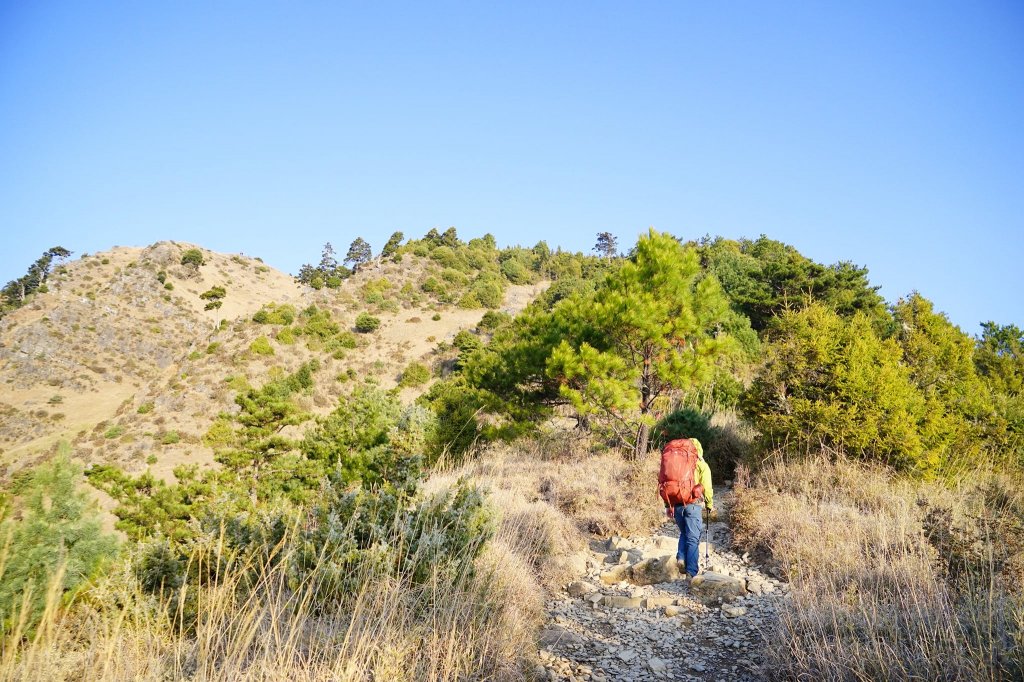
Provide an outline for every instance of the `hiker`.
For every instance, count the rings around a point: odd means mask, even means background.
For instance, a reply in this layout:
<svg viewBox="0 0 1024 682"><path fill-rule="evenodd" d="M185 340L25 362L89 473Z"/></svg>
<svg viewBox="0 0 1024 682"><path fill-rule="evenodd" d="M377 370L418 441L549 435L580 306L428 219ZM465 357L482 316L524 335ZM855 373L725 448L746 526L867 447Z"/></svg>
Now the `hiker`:
<svg viewBox="0 0 1024 682"><path fill-rule="evenodd" d="M710 515L714 513L712 480L710 468L703 457L703 447L697 438L670 440L663 449L661 469L659 476L659 492L666 505L666 514L675 520L680 532L676 559L685 563L686 572L691 579L699 573L699 544L703 528L702 513L705 507Z"/></svg>

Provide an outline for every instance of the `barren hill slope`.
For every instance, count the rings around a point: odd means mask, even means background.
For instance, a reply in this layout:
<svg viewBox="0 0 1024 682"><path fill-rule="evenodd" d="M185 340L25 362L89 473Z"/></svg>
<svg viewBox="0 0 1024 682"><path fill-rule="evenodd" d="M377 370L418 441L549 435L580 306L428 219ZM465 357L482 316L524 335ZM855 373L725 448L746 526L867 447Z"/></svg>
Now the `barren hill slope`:
<svg viewBox="0 0 1024 682"><path fill-rule="evenodd" d="M402 370L413 360L435 360L439 342L450 341L457 331L474 327L485 312L443 306L420 292L419 285L437 266L417 257L366 267L336 289L313 290L254 258L203 251L202 266L182 265L182 256L196 245L162 241L147 248L116 247L107 252L84 256L57 269L47 282L48 290L0 321L0 466L7 475L46 456L60 438L74 442L76 455L88 461L115 461L132 470L149 467L164 477L180 462L210 463L213 451L201 439L219 413L233 411L236 392L316 358L320 363L316 389L303 407L312 412L327 413L356 381L368 381L387 389L396 385ZM370 312L382 321L373 334L345 334L352 348L330 349L313 339L281 334L282 325L255 323L252 316L267 304L289 305L297 312L314 305L343 330L350 330L358 313ZM534 286L509 287L504 303L510 312L523 308L543 287ZM420 391L405 388L403 398L411 400Z"/></svg>

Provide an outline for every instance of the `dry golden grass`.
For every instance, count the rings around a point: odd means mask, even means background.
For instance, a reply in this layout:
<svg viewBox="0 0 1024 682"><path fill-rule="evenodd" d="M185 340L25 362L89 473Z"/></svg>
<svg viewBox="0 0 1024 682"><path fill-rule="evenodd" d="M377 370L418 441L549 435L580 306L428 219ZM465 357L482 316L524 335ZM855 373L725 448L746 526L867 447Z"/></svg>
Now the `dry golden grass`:
<svg viewBox="0 0 1024 682"><path fill-rule="evenodd" d="M535 666L536 634L543 619L544 594L580 574L587 527L622 533L646 528L660 520L651 487L656 461L631 464L614 452L591 454L569 432L533 441L491 447L471 463L437 472L423 487L428 495L466 476L489 490L488 503L499 514L496 534L471 571L445 582L435 579L419 586L393 578L365 580L362 592L326 609L312 581L295 582L286 556L238 567L197 591L157 598L140 592L128 560L66 605L54 590L41 625L29 638L23 629L9 632L0 652L0 682L11 680L286 680L298 682L328 680L518 680L527 678ZM220 549L208 547L195 553L193 561L208 562Z"/></svg>
<svg viewBox="0 0 1024 682"><path fill-rule="evenodd" d="M315 578L305 578L296 585L287 554L239 565L202 588L158 598L141 593L127 563L85 592L71 605L61 605L58 591L53 588L42 622L30 638L23 627L12 630L1 644L0 680L130 680L259 681L282 680L305 682L360 680L521 680L531 668L535 632L541 620L543 597L523 558L512 549L505 532L522 533L508 525L475 563L475 569L443 581L436 576L420 586L394 578L367 579L362 590L336 605L322 603ZM209 563L221 548L197 549L192 561Z"/></svg>
<svg viewBox="0 0 1024 682"><path fill-rule="evenodd" d="M1024 672L1024 603L1015 566L1019 566L1022 532L1019 522L1024 500L1019 484L991 472L977 472L974 479L956 488L902 481L877 467L825 457L768 466L747 489L738 476L733 522L738 542L774 560L789 576L794 587L791 608L782 613L779 631L772 636L774 662L781 674L797 679L834 680L987 680L1020 679Z"/></svg>
<svg viewBox="0 0 1024 682"><path fill-rule="evenodd" d="M477 457L457 467L442 468L431 477L430 486L447 486L463 477L489 490L489 499L499 515L500 533L516 555L524 558L526 566L545 588L553 589L580 575L586 568L585 559L586 533L597 535L624 534L647 530L661 521L660 506L656 500L657 459L654 455L640 462L630 462L615 451L594 452L572 431L556 431L538 438L491 445Z"/></svg>

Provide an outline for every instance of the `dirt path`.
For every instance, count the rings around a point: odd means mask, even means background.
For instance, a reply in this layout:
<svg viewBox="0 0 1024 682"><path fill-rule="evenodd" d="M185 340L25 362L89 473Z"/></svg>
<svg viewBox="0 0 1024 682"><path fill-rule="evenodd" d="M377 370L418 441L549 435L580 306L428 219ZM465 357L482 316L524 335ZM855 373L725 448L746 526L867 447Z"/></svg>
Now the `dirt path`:
<svg viewBox="0 0 1024 682"><path fill-rule="evenodd" d="M671 521L654 530L651 535L591 542L587 573L568 585L559 598L547 603L549 620L540 637L541 680L684 680L721 681L762 680L770 677L761 667L764 638L790 588L730 549L731 533L726 522L711 522L709 560L705 560L705 545L701 546L701 574L691 584L679 577L674 555L679 533ZM732 500L731 490L723 490L716 495L716 504L726 519Z"/></svg>

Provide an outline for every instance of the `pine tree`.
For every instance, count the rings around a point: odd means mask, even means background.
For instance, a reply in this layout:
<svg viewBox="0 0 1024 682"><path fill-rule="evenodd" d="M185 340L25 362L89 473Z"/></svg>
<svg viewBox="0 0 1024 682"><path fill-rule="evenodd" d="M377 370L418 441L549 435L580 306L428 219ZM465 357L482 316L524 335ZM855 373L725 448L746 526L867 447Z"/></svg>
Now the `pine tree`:
<svg viewBox="0 0 1024 682"><path fill-rule="evenodd" d="M237 396L236 402L241 408L236 420L240 426L233 439L235 446L215 453L216 460L235 475L236 483L248 491L251 502L255 506L262 496L277 494L281 485L288 484L290 478L302 478L305 472L316 476L316 472L292 471L293 466L279 466L280 459L298 448L298 443L281 434L284 428L302 423L309 418L290 398L294 392L310 388L313 384L312 372L318 368L315 362L305 364L294 374L259 388L250 389Z"/></svg>
<svg viewBox="0 0 1024 682"><path fill-rule="evenodd" d="M359 268L370 261L372 257L372 250L370 244L360 237L358 237L351 243L344 262L351 265L353 271L358 271Z"/></svg>
<svg viewBox="0 0 1024 682"><path fill-rule="evenodd" d="M5 311L21 307L25 302L27 297L38 290L47 281L54 259L62 260L71 256L72 252L60 246L56 246L49 249L29 267L25 275L9 282L0 291L3 300L0 304L0 317Z"/></svg>
<svg viewBox="0 0 1024 682"><path fill-rule="evenodd" d="M649 429L670 394L710 377L715 359L735 345L729 337L716 331L728 314L728 301L714 277L703 277L695 250L681 246L673 237L652 230L638 241L633 258L614 271L588 301L571 300L557 308L556 315L562 317L570 335L555 348L547 362L547 372L561 383L561 392L584 418L593 414L606 420L624 440L633 440L635 456L643 454L648 447Z"/></svg>
<svg viewBox="0 0 1024 682"><path fill-rule="evenodd" d="M593 250L601 256L609 259L617 256L617 239L611 232L602 232L597 234L597 241Z"/></svg>
<svg viewBox="0 0 1024 682"><path fill-rule="evenodd" d="M20 517L5 520L0 526L0 542L10 543L5 552L6 560L0 582L0 632L4 632L24 603L28 607L27 622L31 628L43 610L47 590L55 578L60 577L60 591L70 591L82 584L103 561L114 556L117 540L102 533L98 513L83 490L78 487L81 471L68 458L70 450L66 443L61 443L58 458L31 471L17 497L23 501Z"/></svg>
<svg viewBox="0 0 1024 682"><path fill-rule="evenodd" d="M327 242L324 246L322 252L321 260L318 268L325 277L333 276L338 265L336 258L335 252L330 242Z"/></svg>
<svg viewBox="0 0 1024 682"><path fill-rule="evenodd" d="M381 254L381 258L387 258L394 255L404 238L404 234L400 231L396 231L390 237L383 248Z"/></svg>

